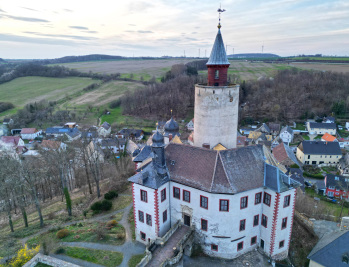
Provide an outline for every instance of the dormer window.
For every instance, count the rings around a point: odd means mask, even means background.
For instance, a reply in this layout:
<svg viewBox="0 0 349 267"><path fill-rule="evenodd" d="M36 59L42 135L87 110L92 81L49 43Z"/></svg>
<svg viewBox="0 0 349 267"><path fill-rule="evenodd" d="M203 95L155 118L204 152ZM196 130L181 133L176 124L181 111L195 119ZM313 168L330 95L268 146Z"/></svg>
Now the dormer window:
<svg viewBox="0 0 349 267"><path fill-rule="evenodd" d="M219 79L219 70L215 70L215 79Z"/></svg>

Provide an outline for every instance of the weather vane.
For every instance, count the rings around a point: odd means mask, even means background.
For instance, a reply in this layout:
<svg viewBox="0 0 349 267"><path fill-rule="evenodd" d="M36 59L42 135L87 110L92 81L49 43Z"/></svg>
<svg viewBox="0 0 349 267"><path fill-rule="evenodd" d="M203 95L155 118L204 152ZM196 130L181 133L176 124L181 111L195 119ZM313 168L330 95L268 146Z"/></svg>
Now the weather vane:
<svg viewBox="0 0 349 267"><path fill-rule="evenodd" d="M220 30L221 26L220 22L221 20L221 13L225 12L226 10L225 9L221 9L221 4L219 8L217 11L219 14L219 22L218 27Z"/></svg>

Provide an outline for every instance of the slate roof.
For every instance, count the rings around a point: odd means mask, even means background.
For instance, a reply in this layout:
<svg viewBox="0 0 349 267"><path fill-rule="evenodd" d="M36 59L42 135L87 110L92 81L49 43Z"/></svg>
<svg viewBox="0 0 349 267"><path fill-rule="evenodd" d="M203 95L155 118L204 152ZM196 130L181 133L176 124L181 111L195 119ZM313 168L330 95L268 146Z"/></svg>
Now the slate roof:
<svg viewBox="0 0 349 267"><path fill-rule="evenodd" d="M210 57L206 65L230 65L230 64L227 58L225 48L222 37L220 29L218 29L218 33L217 33L215 41L211 52Z"/></svg>
<svg viewBox="0 0 349 267"><path fill-rule="evenodd" d="M304 141L300 144L299 148L303 151L304 154L321 155L342 155L339 144L338 142L334 142L314 141Z"/></svg>
<svg viewBox="0 0 349 267"><path fill-rule="evenodd" d="M145 146L144 146L140 152L133 160L135 162L141 162L148 158L150 156L151 152L151 146L147 145Z"/></svg>
<svg viewBox="0 0 349 267"><path fill-rule="evenodd" d="M64 135L65 133L69 132L70 128L58 127L50 127L46 129L46 134L60 134Z"/></svg>
<svg viewBox="0 0 349 267"><path fill-rule="evenodd" d="M93 139L98 137L98 135L97 131L83 131L81 134L81 138L84 139L91 139L91 138Z"/></svg>
<svg viewBox="0 0 349 267"><path fill-rule="evenodd" d="M286 181L291 180L287 175L282 172L276 167L265 163L265 171L264 186L265 186L269 188L278 193L287 191L289 188L287 184L285 184ZM296 184L294 180L287 183L289 184L293 183Z"/></svg>
<svg viewBox="0 0 349 267"><path fill-rule="evenodd" d="M101 147L112 147L116 146L117 147L119 146L119 142L118 139L104 139L102 140L101 141Z"/></svg>
<svg viewBox="0 0 349 267"><path fill-rule="evenodd" d="M326 174L326 187L332 186L339 190L343 190L345 191L349 184L347 184L346 179L348 179L348 177L346 177L339 175L330 174ZM339 180L336 180L336 176L337 178Z"/></svg>
<svg viewBox="0 0 349 267"><path fill-rule="evenodd" d="M137 138L141 136L142 134L143 136L143 130L139 129L131 129L125 128L120 131L119 130L119 134L123 135L127 137L132 134Z"/></svg>
<svg viewBox="0 0 349 267"><path fill-rule="evenodd" d="M32 134L37 132L37 129L35 128L22 128L21 134Z"/></svg>
<svg viewBox="0 0 349 267"><path fill-rule="evenodd" d="M280 124L276 123L269 123L269 125L268 125L271 131L279 132L280 130Z"/></svg>
<svg viewBox="0 0 349 267"><path fill-rule="evenodd" d="M330 129L336 129L336 124L334 123L323 123L309 122L309 127L312 128Z"/></svg>
<svg viewBox="0 0 349 267"><path fill-rule="evenodd" d="M179 131L179 126L177 122L171 117L171 119L167 121L164 127L164 132L165 130L164 136L168 137L171 133L173 137L174 136L180 136Z"/></svg>
<svg viewBox="0 0 349 267"><path fill-rule="evenodd" d="M325 116L324 121L328 120L332 122L330 123L334 123L335 122L335 118L330 116L327 117L326 118Z"/></svg>
<svg viewBox="0 0 349 267"><path fill-rule="evenodd" d="M295 164L299 165L299 163L295 155L288 145L283 143L280 143L280 144L275 147L274 147L272 152L275 158L281 163L288 159L292 160Z"/></svg>
<svg viewBox="0 0 349 267"><path fill-rule="evenodd" d="M74 138L80 135L82 133L76 128L72 128L68 129L69 131L65 133L67 135L72 138Z"/></svg>
<svg viewBox="0 0 349 267"><path fill-rule="evenodd" d="M327 235L323 236L315 246L308 256L308 260L309 259L315 262L324 266L348 267L348 264L342 261L342 257L346 254L348 255L349 251L349 231L338 231L336 232L328 233Z"/></svg>
<svg viewBox="0 0 349 267"><path fill-rule="evenodd" d="M111 126L108 122L104 122L101 126L102 127L106 130L109 130Z"/></svg>
<svg viewBox="0 0 349 267"><path fill-rule="evenodd" d="M269 126L264 123L257 129L256 130L257 132L268 133L268 135L271 131L269 127Z"/></svg>
<svg viewBox="0 0 349 267"><path fill-rule="evenodd" d="M287 175L290 175L291 178L296 181L300 183L301 185L300 187L303 192L305 191L304 180L304 178L302 170L298 168L288 168Z"/></svg>
<svg viewBox="0 0 349 267"><path fill-rule="evenodd" d="M286 126L281 129L280 133L283 132L287 131L288 132L292 135L293 133L292 127L291 129L289 126Z"/></svg>

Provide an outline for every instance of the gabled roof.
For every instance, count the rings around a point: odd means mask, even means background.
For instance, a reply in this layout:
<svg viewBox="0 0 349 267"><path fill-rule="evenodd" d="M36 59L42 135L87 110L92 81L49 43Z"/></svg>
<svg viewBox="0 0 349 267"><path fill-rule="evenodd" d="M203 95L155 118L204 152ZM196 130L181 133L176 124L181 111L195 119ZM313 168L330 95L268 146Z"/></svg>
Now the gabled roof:
<svg viewBox="0 0 349 267"><path fill-rule="evenodd" d="M253 131L249 133L248 138L255 140L259 138L263 133L258 131Z"/></svg>
<svg viewBox="0 0 349 267"><path fill-rule="evenodd" d="M41 144L41 146L49 149L59 149L61 145L61 142L60 141L48 140L43 140Z"/></svg>
<svg viewBox="0 0 349 267"><path fill-rule="evenodd" d="M302 142L299 147L303 152L304 154L323 155L342 155L342 153L338 142L333 142L313 141L302 141Z"/></svg>
<svg viewBox="0 0 349 267"><path fill-rule="evenodd" d="M70 131L70 128L58 127L50 127L46 129L46 134L60 134L64 135L66 133Z"/></svg>
<svg viewBox="0 0 349 267"><path fill-rule="evenodd" d="M98 135L97 131L92 131L88 130L90 131L85 131L81 132L81 138L84 139L97 138L98 136Z"/></svg>
<svg viewBox="0 0 349 267"><path fill-rule="evenodd" d="M325 142L326 141L332 142L336 140L336 137L333 136L328 133L326 133L322 136L321 140L322 138Z"/></svg>
<svg viewBox="0 0 349 267"><path fill-rule="evenodd" d="M285 174L289 175L294 180L300 183L301 185L300 187L303 192L305 191L304 180L303 171L301 169L297 168L288 168L287 173Z"/></svg>
<svg viewBox="0 0 349 267"><path fill-rule="evenodd" d="M127 137L132 134L137 138L139 137L144 133L143 130L139 129L131 129L125 128L121 130L120 129L119 134L124 135Z"/></svg>
<svg viewBox="0 0 349 267"><path fill-rule="evenodd" d="M67 135L72 138L74 138L80 135L82 133L76 128L70 128L68 132L64 133Z"/></svg>
<svg viewBox="0 0 349 267"><path fill-rule="evenodd" d="M106 130L109 130L111 126L108 122L105 122L100 126Z"/></svg>
<svg viewBox="0 0 349 267"><path fill-rule="evenodd" d="M310 128L314 128L327 129L336 129L336 124L334 123L323 123L309 122L309 124Z"/></svg>
<svg viewBox="0 0 349 267"><path fill-rule="evenodd" d="M271 131L276 131L276 132L280 131L280 124L276 123L269 123L269 125L268 125Z"/></svg>
<svg viewBox="0 0 349 267"><path fill-rule="evenodd" d="M342 190L347 191L347 188L349 188L349 180L348 182L345 180L349 178L339 175L330 174L326 174L326 187L332 186L339 190Z"/></svg>
<svg viewBox="0 0 349 267"><path fill-rule="evenodd" d="M119 142L118 139L104 139L102 140L101 141L101 147L116 147L114 146L118 147L119 146Z"/></svg>
<svg viewBox="0 0 349 267"><path fill-rule="evenodd" d="M291 129L289 126L286 126L281 129L280 133L283 132L287 131L288 132L292 135L293 133L292 127Z"/></svg>
<svg viewBox="0 0 349 267"><path fill-rule="evenodd" d="M309 259L323 266L327 266L346 267L349 265L342 261L344 255L349 253L349 231L338 231L330 233L322 237L313 249L308 256L308 260Z"/></svg>
<svg viewBox="0 0 349 267"><path fill-rule="evenodd" d="M225 47L223 41L220 29L218 29L218 33L217 33L215 41L211 52L210 57L206 65L230 65L230 64L226 55Z"/></svg>
<svg viewBox="0 0 349 267"><path fill-rule="evenodd" d="M288 145L283 143L281 143L275 147L274 148L272 152L272 153L276 159L277 160L281 163L283 164L284 161L288 159L292 160L294 163L298 165L299 164L297 159L295 155Z"/></svg>
<svg viewBox="0 0 349 267"><path fill-rule="evenodd" d="M268 133L268 135L271 131L269 127L269 126L264 123L257 129L256 130L257 132Z"/></svg>
<svg viewBox="0 0 349 267"><path fill-rule="evenodd" d="M182 142L178 136L176 135L171 141L171 143L182 144Z"/></svg>
<svg viewBox="0 0 349 267"><path fill-rule="evenodd" d="M221 144L219 142L214 148L213 146L213 150L217 150L218 151L222 150L226 150L227 148Z"/></svg>
<svg viewBox="0 0 349 267"><path fill-rule="evenodd" d="M0 140L4 143L13 145L14 146L18 146L18 145L20 138L19 136L2 136Z"/></svg>
<svg viewBox="0 0 349 267"><path fill-rule="evenodd" d="M289 187L296 187L300 186L300 183L292 179L282 172L276 167L265 163L265 170L264 185L269 188L276 192L280 193L289 190Z"/></svg>
<svg viewBox="0 0 349 267"><path fill-rule="evenodd" d="M37 129L35 128L22 128L21 134L32 134L37 132Z"/></svg>

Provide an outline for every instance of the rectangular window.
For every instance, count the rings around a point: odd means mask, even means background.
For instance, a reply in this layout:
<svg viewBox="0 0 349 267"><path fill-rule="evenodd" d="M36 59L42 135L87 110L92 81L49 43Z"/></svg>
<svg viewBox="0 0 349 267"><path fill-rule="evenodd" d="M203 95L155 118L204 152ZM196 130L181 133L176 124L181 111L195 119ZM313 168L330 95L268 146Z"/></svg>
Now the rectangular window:
<svg viewBox="0 0 349 267"><path fill-rule="evenodd" d="M220 199L220 203L219 210L222 211L227 211L228 213L229 209L229 201L230 200Z"/></svg>
<svg viewBox="0 0 349 267"><path fill-rule="evenodd" d="M138 211L139 219L140 222L144 222L144 213L142 211Z"/></svg>
<svg viewBox="0 0 349 267"><path fill-rule="evenodd" d="M256 193L255 196L255 205L258 204L262 203L261 202L262 194L262 192L258 192L260 193Z"/></svg>
<svg viewBox="0 0 349 267"><path fill-rule="evenodd" d="M283 240L279 242L279 248L285 247L284 246L284 240Z"/></svg>
<svg viewBox="0 0 349 267"><path fill-rule="evenodd" d="M237 244L237 251L239 251L243 249L243 242L241 242Z"/></svg>
<svg viewBox="0 0 349 267"><path fill-rule="evenodd" d="M264 198L263 203L269 206L270 206L271 200L271 195L267 193L264 193Z"/></svg>
<svg viewBox="0 0 349 267"><path fill-rule="evenodd" d="M145 241L146 239L146 234L144 232L140 232L141 238L141 239Z"/></svg>
<svg viewBox="0 0 349 267"><path fill-rule="evenodd" d="M208 225L208 221L204 219L201 219L201 230L207 231Z"/></svg>
<svg viewBox="0 0 349 267"><path fill-rule="evenodd" d="M214 251L218 251L218 245L211 244L211 250Z"/></svg>
<svg viewBox="0 0 349 267"><path fill-rule="evenodd" d="M215 70L215 79L219 79L219 70Z"/></svg>
<svg viewBox="0 0 349 267"><path fill-rule="evenodd" d="M254 217L253 224L254 227L258 225L259 225L259 215L255 215Z"/></svg>
<svg viewBox="0 0 349 267"><path fill-rule="evenodd" d="M152 216L148 214L146 214L146 223L147 225L152 226Z"/></svg>
<svg viewBox="0 0 349 267"><path fill-rule="evenodd" d="M282 225L281 229L285 229L287 226L287 217L286 217L282 219Z"/></svg>
<svg viewBox="0 0 349 267"><path fill-rule="evenodd" d="M163 222L164 224L167 220L167 211L166 209L163 213Z"/></svg>
<svg viewBox="0 0 349 267"><path fill-rule="evenodd" d="M251 238L251 245L253 245L257 243L257 236L255 236Z"/></svg>
<svg viewBox="0 0 349 267"><path fill-rule="evenodd" d="M200 207L207 209L208 209L208 198L203 196L200 196Z"/></svg>
<svg viewBox="0 0 349 267"><path fill-rule="evenodd" d="M290 197L292 196L288 195L284 197L284 208L289 206L290 204Z"/></svg>
<svg viewBox="0 0 349 267"><path fill-rule="evenodd" d="M147 191L141 190L140 189L141 195L141 201L147 202Z"/></svg>
<svg viewBox="0 0 349 267"><path fill-rule="evenodd" d="M183 201L191 203L190 202L190 192L185 190L183 190Z"/></svg>
<svg viewBox="0 0 349 267"><path fill-rule="evenodd" d="M267 215L266 217L263 213L262 215L262 219L261 224L262 225L266 228L267 228L267 219L268 221Z"/></svg>
<svg viewBox="0 0 349 267"><path fill-rule="evenodd" d="M240 209L242 209L247 208L248 204L248 197L247 196L245 197L241 197L240 202Z"/></svg>
<svg viewBox="0 0 349 267"><path fill-rule="evenodd" d="M180 199L180 189L176 187L173 187L173 194L174 198Z"/></svg>
<svg viewBox="0 0 349 267"><path fill-rule="evenodd" d="M240 231L244 231L245 230L246 220L247 219L242 219L244 220L240 220L239 232Z"/></svg>
<svg viewBox="0 0 349 267"><path fill-rule="evenodd" d="M166 199L166 189L165 187L162 191L161 189L161 202L165 201Z"/></svg>

